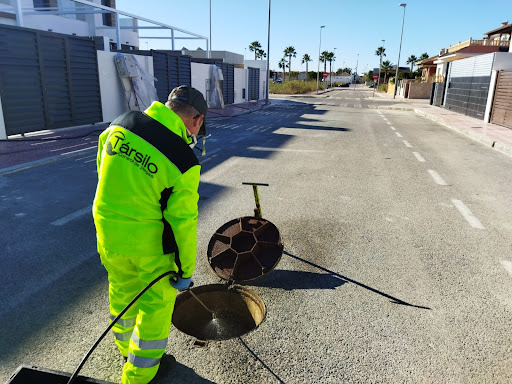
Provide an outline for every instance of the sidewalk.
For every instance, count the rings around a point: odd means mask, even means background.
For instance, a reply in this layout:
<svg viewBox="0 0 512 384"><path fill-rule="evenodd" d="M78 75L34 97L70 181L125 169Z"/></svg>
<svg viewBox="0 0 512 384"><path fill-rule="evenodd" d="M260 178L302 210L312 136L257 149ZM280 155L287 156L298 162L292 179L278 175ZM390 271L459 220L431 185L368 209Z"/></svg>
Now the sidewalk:
<svg viewBox="0 0 512 384"><path fill-rule="evenodd" d="M430 105L427 100L404 99L400 97L395 99L391 95L375 92L375 99L384 100L390 101L390 105L383 106L379 106L378 109L404 110L411 110L446 127L456 131L512 157L512 129L490 123L486 123L481 120L451 111L447 109Z"/></svg>
<svg viewBox="0 0 512 384"><path fill-rule="evenodd" d="M39 165L56 161L64 157L82 156L96 149L98 136L108 125L107 122L89 125L28 133L24 136L18 135L9 136L8 140L0 141L0 175L14 172ZM266 105L264 100L242 103L234 105L228 105L223 109L209 109L206 118L207 123L220 118L226 118L249 113L263 109Z"/></svg>

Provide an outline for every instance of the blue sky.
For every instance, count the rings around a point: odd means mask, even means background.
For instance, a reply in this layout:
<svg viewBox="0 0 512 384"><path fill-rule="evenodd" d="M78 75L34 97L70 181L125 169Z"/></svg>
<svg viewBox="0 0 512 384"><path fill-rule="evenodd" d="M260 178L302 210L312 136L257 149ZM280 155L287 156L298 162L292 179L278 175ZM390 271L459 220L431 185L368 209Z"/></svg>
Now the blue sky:
<svg viewBox="0 0 512 384"><path fill-rule="evenodd" d="M292 59L292 70L305 70L305 65L301 65L301 58L306 52L315 60L309 63L309 70L317 70L320 36L320 26L323 24L321 49L336 52L336 60L333 68L344 67L355 68L358 64L358 72L364 72L378 66L378 57L374 55L376 48L383 44L381 40L385 40L386 59L397 64L403 11L397 0L271 0L270 49L270 69L276 69L286 47L293 46L298 56ZM439 53L440 49L471 38L480 40L485 32L497 28L505 21L512 22L512 0L405 0L406 10L400 64L404 66L408 57L413 54L418 56L425 52L432 56ZM212 18L212 50L227 50L254 58L248 47L252 41L258 40L267 52L268 0L211 0ZM209 0L116 0L116 8L208 37L210 33L209 16ZM170 49L170 40L143 40L140 48ZM176 48L186 47L190 49L207 48L203 40L176 40ZM155 36L157 32L143 31L140 35L150 33Z"/></svg>

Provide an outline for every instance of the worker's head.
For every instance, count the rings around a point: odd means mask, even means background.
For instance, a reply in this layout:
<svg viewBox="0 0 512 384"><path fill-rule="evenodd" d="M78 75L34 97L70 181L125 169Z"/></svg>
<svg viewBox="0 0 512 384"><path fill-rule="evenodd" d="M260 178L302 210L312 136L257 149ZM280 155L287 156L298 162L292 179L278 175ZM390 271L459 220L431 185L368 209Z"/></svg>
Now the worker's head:
<svg viewBox="0 0 512 384"><path fill-rule="evenodd" d="M183 121L190 136L202 135L206 135L206 128L205 117L208 110L207 104L201 92L192 87L184 86L180 86L173 89L168 98L166 106L176 113Z"/></svg>

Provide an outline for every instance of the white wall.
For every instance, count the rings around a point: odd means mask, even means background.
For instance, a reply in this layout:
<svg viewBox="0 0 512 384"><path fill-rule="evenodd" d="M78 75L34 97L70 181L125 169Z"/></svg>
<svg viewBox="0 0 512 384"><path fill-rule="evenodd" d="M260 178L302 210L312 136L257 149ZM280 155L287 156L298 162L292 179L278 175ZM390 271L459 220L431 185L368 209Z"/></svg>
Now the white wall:
<svg viewBox="0 0 512 384"><path fill-rule="evenodd" d="M260 92L259 99L265 99L266 95L266 90L267 78L266 74L267 74L266 70L264 71L260 70L260 84L259 89L260 87Z"/></svg>
<svg viewBox="0 0 512 384"><path fill-rule="evenodd" d="M192 87L200 91L206 99L207 96L206 91L206 81L209 77L209 64L197 63L191 62L191 83Z"/></svg>
<svg viewBox="0 0 512 384"><path fill-rule="evenodd" d="M262 71L266 71L267 65L267 61L265 60L245 60L244 63L245 68L251 67L254 68L259 68L261 72Z"/></svg>
<svg viewBox="0 0 512 384"><path fill-rule="evenodd" d="M6 129L5 124L2 107L1 98L0 99L0 140L4 140L7 139Z"/></svg>
<svg viewBox="0 0 512 384"><path fill-rule="evenodd" d="M46 31L50 29L54 32L71 35L74 33L78 36L90 36L89 27L87 22L54 15L46 15L29 15L23 16L24 27Z"/></svg>
<svg viewBox="0 0 512 384"><path fill-rule="evenodd" d="M116 54L115 52L97 51L99 72L100 90L103 115L103 122L109 122L123 113L129 110L125 89L130 90L130 88L127 80L122 81L119 77L113 59ZM153 75L153 58L149 56L134 55L141 66L147 74Z"/></svg>
<svg viewBox="0 0 512 384"><path fill-rule="evenodd" d="M494 71L505 70L509 71L512 70L512 53L502 52L497 52L496 54L495 52L495 57L492 70L493 69Z"/></svg>
<svg viewBox="0 0 512 384"><path fill-rule="evenodd" d="M240 68L234 68L234 82L235 94L234 103L237 104L242 103L247 101L247 92L246 73L247 70ZM242 98L243 89L245 89L246 91L245 98Z"/></svg>

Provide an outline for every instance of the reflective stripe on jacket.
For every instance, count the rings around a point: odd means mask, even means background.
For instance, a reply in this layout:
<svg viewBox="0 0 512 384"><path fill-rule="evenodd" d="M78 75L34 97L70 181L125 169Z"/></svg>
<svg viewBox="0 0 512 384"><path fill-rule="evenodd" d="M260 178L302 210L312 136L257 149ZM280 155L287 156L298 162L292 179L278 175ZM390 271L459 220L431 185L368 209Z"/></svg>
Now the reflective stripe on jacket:
<svg viewBox="0 0 512 384"><path fill-rule="evenodd" d="M191 277L195 266L197 233L197 210L200 167L196 156L187 144L191 140L187 137L185 126L181 118L163 104L155 101L144 113L134 111L128 112L115 119L111 124L99 137L97 162L98 172L98 183L93 206L93 215L97 233L98 242L105 248L127 255L155 256L174 253L177 266L184 277Z"/></svg>

